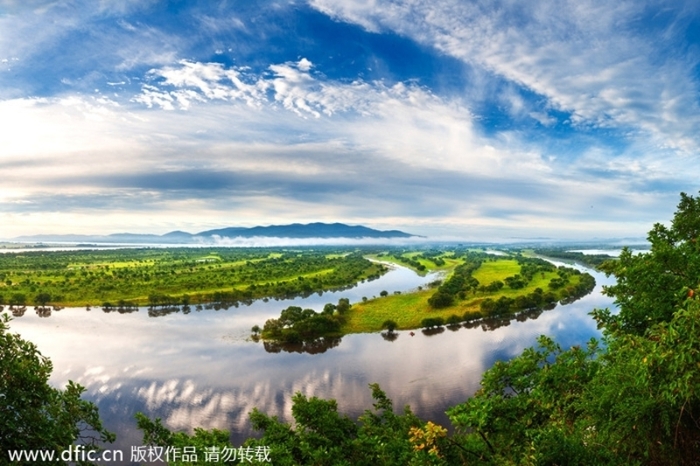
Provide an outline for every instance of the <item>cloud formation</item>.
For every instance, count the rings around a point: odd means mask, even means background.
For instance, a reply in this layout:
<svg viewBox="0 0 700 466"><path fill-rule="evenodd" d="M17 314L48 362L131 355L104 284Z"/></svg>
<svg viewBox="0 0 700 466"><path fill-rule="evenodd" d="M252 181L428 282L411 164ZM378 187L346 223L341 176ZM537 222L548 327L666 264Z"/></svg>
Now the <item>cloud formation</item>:
<svg viewBox="0 0 700 466"><path fill-rule="evenodd" d="M561 237L643 235L652 222L668 218L680 191L696 191L699 117L696 43L685 33L697 25L697 8L690 4L604 3L590 0L557 7L538 1L525 8L509 2L409 1L373 2L312 0L304 4L253 3L241 9L195 1L179 9L157 2L12 3L0 21L0 82L0 170L4 178L0 199L1 238L38 233L110 233L116 230L161 233L177 229L197 231L213 227L319 221L359 223L382 229L396 228L426 235L480 239L536 236Z"/></svg>
<svg viewBox="0 0 700 466"><path fill-rule="evenodd" d="M666 53L679 45L677 35L688 21L687 15L697 16L699 10L688 5L666 4L673 17L658 35L639 29L640 16L651 14L648 10L658 5L632 1L618 2L614 5L594 0L557 3L537 2L524 5L508 2L463 2L452 0L438 2L401 0L379 3L356 0L334 1L310 0L312 6L336 19L357 24L372 32L392 31L432 47L466 62L493 72L546 98L549 108L567 113L569 122L576 126L619 127L645 132L661 147L667 147L689 153L698 152L700 117L697 95L697 74L693 71L699 62L697 54ZM540 112L530 112L534 119L551 124L554 117Z"/></svg>

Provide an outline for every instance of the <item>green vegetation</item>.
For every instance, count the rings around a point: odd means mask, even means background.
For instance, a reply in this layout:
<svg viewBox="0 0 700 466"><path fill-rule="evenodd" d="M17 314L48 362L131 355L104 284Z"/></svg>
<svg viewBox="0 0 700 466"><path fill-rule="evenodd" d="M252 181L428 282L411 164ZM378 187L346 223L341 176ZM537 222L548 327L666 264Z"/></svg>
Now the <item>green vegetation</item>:
<svg viewBox="0 0 700 466"><path fill-rule="evenodd" d="M185 248L181 249L129 249L106 251L60 251L56 252L36 251L0 254L0 305L4 303L19 307L31 304L39 306L53 305L70 306L99 305L108 310L129 310L138 305L148 305L156 307L214 302L228 304L266 297L284 298L353 285L360 280L377 278L387 270L385 266L368 261L358 250L322 248L293 250L214 248L200 249Z"/></svg>
<svg viewBox="0 0 700 466"><path fill-rule="evenodd" d="M376 332L385 329L389 320L397 328L407 329L440 327L447 323L454 327L462 322L554 308L557 302L570 302L590 292L596 286L593 277L571 268L557 267L542 259L526 257L518 254L508 257L496 257L482 252L459 248L446 251L408 252L404 250L380 253L373 256L379 259L404 258L405 263L418 260L431 262L434 268L451 268L451 273L446 280L433 283L430 289L407 293L380 291L380 298L364 299L350 310L350 305L346 302L343 308L327 304L322 313L296 307L284 309L278 319L269 319L265 324L261 336L265 341L296 345L320 339L332 340L348 333Z"/></svg>
<svg viewBox="0 0 700 466"><path fill-rule="evenodd" d="M436 285L436 290L429 289L395 295L387 295L354 304L352 310L345 318L341 329L342 333L358 333L379 331L386 320L393 320L401 330L435 326L425 324L424 319L439 319L463 322L492 317L499 317L539 309L551 309L559 302L570 302L589 293L596 286L593 277L571 268L557 267L541 259L523 257L519 255L513 257L497 257L474 251L462 251L459 255L457 265L448 279Z"/></svg>
<svg viewBox="0 0 700 466"><path fill-rule="evenodd" d="M340 329L345 316L351 307L348 299L340 298L338 305L326 304L322 313L318 313L311 309L306 309L296 306L291 306L282 311L278 319L268 319L262 330L262 338L269 340L275 340L281 343L296 344L306 341L315 340L322 337L327 338L341 337Z"/></svg>
<svg viewBox="0 0 700 466"><path fill-rule="evenodd" d="M480 390L468 400L446 411L455 430L450 434L444 427L418 419L407 407L402 416L393 413L391 402L376 385L371 386L375 401L374 410L368 411L355 422L338 413L335 400L310 399L298 393L293 398L294 425L283 423L256 410L250 415L254 427L262 432L262 438L246 440L245 447L267 446L274 464L474 465L497 465L696 465L700 454L700 302L698 297L700 270L700 200L683 194L671 228L657 224L648 236L652 246L650 253L635 255L625 250L618 261L603 264L603 269L617 278L617 284L604 289L621 308L617 316L604 309L591 312L604 330L603 346L593 339L584 347L562 348L548 337L540 337L537 348L530 348L514 359L497 363L483 375ZM140 422L146 443L168 446L181 442L200 442L208 432L198 430L194 437L167 432L159 422Z"/></svg>
<svg viewBox="0 0 700 466"><path fill-rule="evenodd" d="M479 281L480 284L486 285L504 279L504 277L511 276L520 273L520 267L517 260L498 256L496 258L492 258L476 271L473 274L475 279Z"/></svg>
<svg viewBox="0 0 700 466"><path fill-rule="evenodd" d="M96 450L101 442L114 442L115 436L103 428L97 408L94 404L81 399L84 388L70 381L64 391L53 387L48 382L53 368L49 359L41 355L34 344L23 339L19 335L9 333L9 315L3 314L0 320L0 464L10 464L7 454L11 450L53 450L58 455L75 442L84 445L86 450ZM44 464L38 461L32 464Z"/></svg>

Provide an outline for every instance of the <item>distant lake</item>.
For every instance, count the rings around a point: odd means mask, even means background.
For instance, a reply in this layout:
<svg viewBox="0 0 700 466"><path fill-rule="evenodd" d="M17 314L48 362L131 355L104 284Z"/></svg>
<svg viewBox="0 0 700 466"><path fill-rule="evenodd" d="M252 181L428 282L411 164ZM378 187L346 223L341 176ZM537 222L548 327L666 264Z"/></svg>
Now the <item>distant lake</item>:
<svg viewBox="0 0 700 466"><path fill-rule="evenodd" d="M62 387L71 379L87 387L86 397L97 404L108 428L119 436L114 448L121 448L128 460L130 449L143 443L133 417L137 410L161 419L171 429L191 431L193 427L229 429L236 445L252 434L247 415L255 407L286 420L291 420L291 396L297 391L309 396L337 399L340 410L354 418L372 405L368 384L378 382L394 402L398 412L408 403L420 417L448 425L444 410L467 399L478 389L481 374L498 360L513 358L542 334L550 335L565 347L583 343L599 333L588 313L594 308L612 307L612 299L600 295L601 285L613 283L611 278L584 268L597 279L595 291L578 301L544 312L534 319L509 321L502 327L488 331L480 326L427 335L418 330L412 338L407 331L400 331L396 341L386 341L379 333L344 336L337 345L317 354L266 351L263 344L249 340L251 327L277 315L290 304L321 310L324 304L346 296L352 302L379 295L381 290L406 292L436 279L436 275L422 276L398 266L380 278L343 291L283 301L256 301L251 305L219 310L209 309L150 317L147 308L130 314L106 313L99 309L64 309L42 319L31 309L11 322L11 330L36 343L43 354L51 358L54 368L51 384Z"/></svg>

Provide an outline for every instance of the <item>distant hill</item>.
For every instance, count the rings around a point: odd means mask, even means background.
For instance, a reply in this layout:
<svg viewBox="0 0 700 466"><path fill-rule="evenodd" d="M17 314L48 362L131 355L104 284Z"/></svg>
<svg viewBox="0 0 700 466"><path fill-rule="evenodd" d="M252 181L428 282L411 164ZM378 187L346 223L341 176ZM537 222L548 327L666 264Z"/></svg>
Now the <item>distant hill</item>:
<svg viewBox="0 0 700 466"><path fill-rule="evenodd" d="M195 236L210 237L216 235L222 237L268 237L291 238L407 238L415 236L398 230L382 231L362 226L351 226L340 223L327 224L323 223L300 224L296 223L288 225L259 226L250 228L227 228L211 230L200 232Z"/></svg>
<svg viewBox="0 0 700 466"><path fill-rule="evenodd" d="M340 223L327 224L323 223L296 224L286 225L259 226L247 228L243 227L233 227L203 231L195 234L182 231L174 231L161 235L147 234L117 233L103 236L91 235L36 235L17 237L16 241L37 242L92 243L145 244L178 244L199 243L202 239L227 238L248 238L259 237L300 239L319 238L346 238L357 239L362 238L385 239L418 237L398 230L383 231L361 226L352 226Z"/></svg>

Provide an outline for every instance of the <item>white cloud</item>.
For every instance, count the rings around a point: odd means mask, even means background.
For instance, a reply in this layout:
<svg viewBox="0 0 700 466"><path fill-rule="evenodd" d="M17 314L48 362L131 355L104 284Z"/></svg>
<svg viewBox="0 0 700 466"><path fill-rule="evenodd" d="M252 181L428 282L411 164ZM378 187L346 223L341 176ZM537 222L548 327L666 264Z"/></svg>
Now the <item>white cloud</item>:
<svg viewBox="0 0 700 466"><path fill-rule="evenodd" d="M691 70L699 63L695 55L668 54L665 48L673 50L675 46L663 37L633 32L631 24L651 5L636 1L604 2L597 0L555 2L528 2L527 6L516 2L399 0L387 2L310 0L310 5L336 19L357 24L373 32L389 30L408 37L471 64L488 70L546 97L552 108L571 113L573 124L635 128L647 135L655 145L689 153L700 149L700 109L697 102L697 87Z"/></svg>
<svg viewBox="0 0 700 466"><path fill-rule="evenodd" d="M187 61L151 70L140 94L131 102L116 102L99 94L88 97L73 94L51 99L18 99L0 102L0 120L8 130L0 135L0 167L5 173L0 218L4 237L41 232L113 232L116 224L123 230L162 232L190 227L192 231L229 225L322 221L340 221L402 229L420 234L488 239L527 235L572 236L591 229L602 235L619 231L619 220L639 216L639 211L652 212L661 204L658 198L642 196L644 182L676 178L671 167L655 174L654 158L619 159L617 166L601 153L586 154L577 164L566 166L542 157L539 147L525 143L517 132L501 132L495 137L485 137L475 129L471 112L462 102L446 100L412 83L350 82L323 80L309 60L270 65L268 73L255 74L245 67ZM609 173L603 178L587 172L603 169ZM530 115L547 122L547 115ZM603 206L593 214L590 205Z"/></svg>
<svg viewBox="0 0 700 466"><path fill-rule="evenodd" d="M177 66L169 66L159 69L152 69L148 74L153 79L162 78L162 84L176 88L174 91L162 90L154 84L147 84L143 86L143 92L134 98L134 101L143 103L150 107L156 105L169 110L173 109L173 103L177 101L181 109L187 109L192 101L219 100L242 100L255 107L263 98L268 84L263 81L249 83L245 82L244 71L240 69L225 69L220 63L203 63L180 60Z"/></svg>
<svg viewBox="0 0 700 466"><path fill-rule="evenodd" d="M241 101L252 107L271 109L277 104L301 117L312 116L318 121L323 114L327 119L309 132L324 139L345 141L346 146L411 165L493 175L501 172L505 166L524 172L548 170L536 153L520 150L513 152L503 147L495 150L493 141L487 141L474 132L471 112L457 102L447 102L425 89L414 84L398 83L390 87L381 82L354 81L350 83L323 81L311 74L312 63L304 58L298 62L269 65L273 76L247 74L244 79L241 69L224 67L220 64L181 61L178 66L151 70L148 74L155 77L134 100L150 107L158 106L171 111L178 103L179 109L189 109L192 101L220 100L235 103Z"/></svg>

